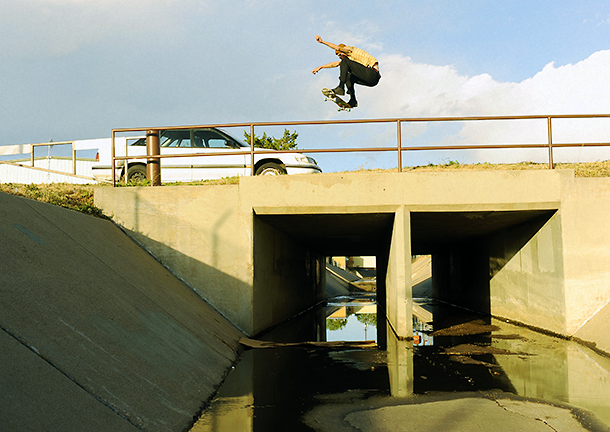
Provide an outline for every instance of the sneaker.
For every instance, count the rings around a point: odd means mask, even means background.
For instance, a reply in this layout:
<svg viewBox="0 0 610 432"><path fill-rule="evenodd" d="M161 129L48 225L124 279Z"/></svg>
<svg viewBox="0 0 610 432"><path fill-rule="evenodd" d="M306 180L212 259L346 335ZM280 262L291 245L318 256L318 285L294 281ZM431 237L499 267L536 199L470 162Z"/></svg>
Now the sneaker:
<svg viewBox="0 0 610 432"><path fill-rule="evenodd" d="M358 106L358 104L355 98L352 97L348 102L348 105L350 105L350 107L354 108Z"/></svg>
<svg viewBox="0 0 610 432"><path fill-rule="evenodd" d="M345 95L345 92L343 87L342 86L338 86L334 89L331 90L337 95L341 96Z"/></svg>

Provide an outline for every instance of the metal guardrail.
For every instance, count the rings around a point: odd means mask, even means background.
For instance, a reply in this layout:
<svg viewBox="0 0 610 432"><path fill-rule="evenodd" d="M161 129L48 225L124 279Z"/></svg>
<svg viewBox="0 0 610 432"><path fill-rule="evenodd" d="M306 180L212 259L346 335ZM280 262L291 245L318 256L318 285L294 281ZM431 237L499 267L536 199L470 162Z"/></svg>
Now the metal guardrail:
<svg viewBox="0 0 610 432"><path fill-rule="evenodd" d="M58 142L52 142L28 144L17 145L11 146L7 146L0 150L8 150L4 152L0 152L1 155L30 154L30 167L35 168L35 148L38 147L45 147L43 146L51 147L59 145L71 145L72 170L72 174L76 175L77 171L76 156L76 151L74 141L62 141Z"/></svg>
<svg viewBox="0 0 610 432"><path fill-rule="evenodd" d="M100 180L90 176L82 175L77 173L77 161L75 141L61 141L57 142L52 142L28 144L9 145L0 147L0 156L23 155L29 154L29 165L9 160L0 160L0 164L3 164L18 167L25 167L32 170L45 172L52 174L65 175L91 181L109 183L109 180ZM35 157L35 148L40 147L52 147L59 145L71 145L71 158L72 163L71 170L58 170L36 166L36 160L42 160L41 156ZM49 156L45 156L44 159L65 159L65 157Z"/></svg>
<svg viewBox="0 0 610 432"><path fill-rule="evenodd" d="M193 153L186 155L166 155L128 156L120 157L115 155L115 138L117 133L210 128L250 127L250 150L242 152L226 152L233 155L246 154L251 154L250 169L253 176L255 169L255 154L273 153L274 151L254 147L254 127L283 126L322 125L370 124L387 123L395 123L397 127L397 143L396 147L341 148L282 150L283 153L329 153L352 152L385 152L392 151L397 153L398 171L402 173L402 153L409 151L424 151L490 149L547 148L549 157L549 169L553 169L554 165L553 156L553 149L557 148L578 147L591 147L610 146L610 142L584 143L553 143L552 119L581 119L610 118L610 114L582 114L578 115L545 115L499 116L434 117L336 120L304 121L274 122L256 122L158 127L136 128L120 128L112 130L112 182L116 185L116 161L123 160L127 161L133 159L159 159L169 157L182 157L209 156L205 153ZM548 143L540 144L525 143L517 144L482 144L460 145L416 146L406 147L402 146L402 123L498 121L513 121L516 120L546 120ZM225 154L219 151L216 156Z"/></svg>

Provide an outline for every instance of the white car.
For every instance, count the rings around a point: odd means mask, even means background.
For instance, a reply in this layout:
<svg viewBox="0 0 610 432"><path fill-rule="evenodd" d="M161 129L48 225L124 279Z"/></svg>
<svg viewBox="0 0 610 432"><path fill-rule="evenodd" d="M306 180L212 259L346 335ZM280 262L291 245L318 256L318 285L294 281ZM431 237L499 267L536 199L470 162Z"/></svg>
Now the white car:
<svg viewBox="0 0 610 432"><path fill-rule="evenodd" d="M202 156L161 158L161 178L163 182L186 182L236 176L247 176L251 174L250 162L252 154L229 154L233 152L249 152L250 146L234 138L222 130L213 128L166 130L160 132L160 155L186 155L198 153L206 153ZM255 175L269 175L318 173L322 171L313 158L297 153L285 153L281 151L274 151L273 153L255 154ZM100 180L108 180L112 179L111 141L106 145L100 145L96 162L92 168L93 176ZM121 157L126 156L143 156L147 154L145 137L130 142L125 137L115 138L115 155ZM146 179L146 159L134 159L128 161L127 173L128 179ZM125 176L125 162L119 159L116 163L116 180Z"/></svg>

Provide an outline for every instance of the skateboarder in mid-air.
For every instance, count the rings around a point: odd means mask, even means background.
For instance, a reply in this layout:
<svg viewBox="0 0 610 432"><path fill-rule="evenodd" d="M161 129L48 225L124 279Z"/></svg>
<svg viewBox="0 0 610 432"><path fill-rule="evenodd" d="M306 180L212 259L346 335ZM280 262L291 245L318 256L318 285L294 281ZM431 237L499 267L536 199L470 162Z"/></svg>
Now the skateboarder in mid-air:
<svg viewBox="0 0 610 432"><path fill-rule="evenodd" d="M322 40L321 36L315 35L316 41L325 45L334 50L340 60L317 67L313 70L313 74L315 74L324 68L329 68L340 67L339 85L331 91L336 95L344 95L347 86L347 92L350 96L348 103L350 107L354 108L358 105L355 95L354 85L357 84L373 87L379 83L380 77L378 61L372 56L364 50L342 44L338 45Z"/></svg>

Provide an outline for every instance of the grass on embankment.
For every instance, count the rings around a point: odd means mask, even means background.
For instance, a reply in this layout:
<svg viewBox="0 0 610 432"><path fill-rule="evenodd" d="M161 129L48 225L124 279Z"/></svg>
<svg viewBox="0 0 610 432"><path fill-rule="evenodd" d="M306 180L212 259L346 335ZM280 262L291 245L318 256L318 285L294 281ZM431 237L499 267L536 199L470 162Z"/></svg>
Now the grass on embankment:
<svg viewBox="0 0 610 432"><path fill-rule="evenodd" d="M456 161L451 161L442 165L435 165L431 164L423 166L409 167L404 167L402 172L430 172L447 171L470 170L479 170L483 171L492 170L532 170L549 169L548 164L527 162L508 164L492 164L488 163L470 164L461 164ZM602 162L572 163L558 163L554 165L555 169L573 169L576 177L610 177L610 161L604 161ZM390 170L375 169L371 170L362 169L356 172L372 172L397 171L396 169Z"/></svg>
<svg viewBox="0 0 610 432"><path fill-rule="evenodd" d="M79 185L62 183L40 184L30 184L0 183L0 192L28 198L74 210L100 217L104 217L101 210L94 206L94 185Z"/></svg>
<svg viewBox="0 0 610 432"><path fill-rule="evenodd" d="M105 217L100 209L94 206L94 187L105 187L101 185L47 184L28 184L0 183L0 192L16 195L48 203L99 217ZM443 165L431 165L415 167L404 167L402 172L422 172L472 170L519 170L548 169L548 165L528 162L513 164L461 164L457 162L451 161ZM610 161L573 164L556 164L555 169L573 169L576 177L610 177ZM237 177L211 181L205 181L189 183L180 183L185 185L224 184L235 184L239 181ZM398 170L385 170L379 169L367 170L363 169L355 172L389 172Z"/></svg>

